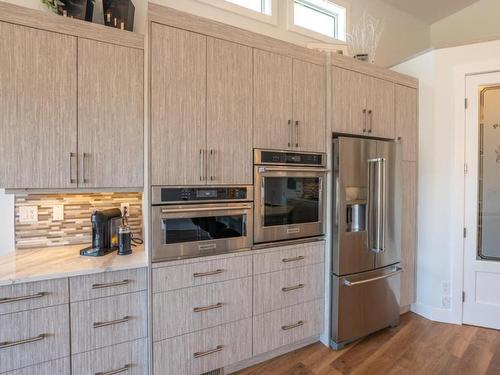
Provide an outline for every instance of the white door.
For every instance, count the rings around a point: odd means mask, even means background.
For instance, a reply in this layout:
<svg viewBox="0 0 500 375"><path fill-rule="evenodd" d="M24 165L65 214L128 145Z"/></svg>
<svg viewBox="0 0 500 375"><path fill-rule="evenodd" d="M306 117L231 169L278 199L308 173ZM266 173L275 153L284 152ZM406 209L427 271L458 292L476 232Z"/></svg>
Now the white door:
<svg viewBox="0 0 500 375"><path fill-rule="evenodd" d="M463 304L463 323L491 328L500 329L500 73L478 74L466 78L466 93L468 101L468 108L466 112L465 151L468 171L465 176L465 224L468 232L465 239L464 280L465 300Z"/></svg>

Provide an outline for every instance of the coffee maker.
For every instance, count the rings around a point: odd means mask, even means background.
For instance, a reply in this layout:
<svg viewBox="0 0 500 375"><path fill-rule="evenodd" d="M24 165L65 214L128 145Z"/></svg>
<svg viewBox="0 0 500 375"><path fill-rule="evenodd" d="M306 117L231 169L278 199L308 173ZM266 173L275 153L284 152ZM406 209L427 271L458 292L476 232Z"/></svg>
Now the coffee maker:
<svg viewBox="0 0 500 375"><path fill-rule="evenodd" d="M93 212L91 217L92 229L92 246L81 250L79 255L88 256L103 256L118 249L118 230L120 226L122 218L122 214L120 209L114 208L116 209L111 209Z"/></svg>

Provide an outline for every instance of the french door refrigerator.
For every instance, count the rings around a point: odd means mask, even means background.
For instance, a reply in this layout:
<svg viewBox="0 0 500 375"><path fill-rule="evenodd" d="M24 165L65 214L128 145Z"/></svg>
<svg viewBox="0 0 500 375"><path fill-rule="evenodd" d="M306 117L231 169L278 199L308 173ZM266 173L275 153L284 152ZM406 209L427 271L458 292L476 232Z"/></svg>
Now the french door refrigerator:
<svg viewBox="0 0 500 375"><path fill-rule="evenodd" d="M333 140L333 213L332 217L331 332L331 348L340 349L346 344L371 333L399 323L400 279L400 260L398 211L399 207L396 191L397 156L398 152L396 142L344 137L338 137Z"/></svg>

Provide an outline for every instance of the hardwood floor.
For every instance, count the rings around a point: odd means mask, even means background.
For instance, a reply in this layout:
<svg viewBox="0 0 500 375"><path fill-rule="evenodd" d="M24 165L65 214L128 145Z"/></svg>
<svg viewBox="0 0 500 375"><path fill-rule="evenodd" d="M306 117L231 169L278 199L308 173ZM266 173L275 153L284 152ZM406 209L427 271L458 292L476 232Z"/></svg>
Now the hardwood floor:
<svg viewBox="0 0 500 375"><path fill-rule="evenodd" d="M496 375L500 374L500 331L469 326L462 326L433 322L412 313L402 315L399 327L381 331L348 346L340 351L336 352L319 343L314 344L238 372L237 375L327 375L343 374L398 375L405 374L460 375Z"/></svg>

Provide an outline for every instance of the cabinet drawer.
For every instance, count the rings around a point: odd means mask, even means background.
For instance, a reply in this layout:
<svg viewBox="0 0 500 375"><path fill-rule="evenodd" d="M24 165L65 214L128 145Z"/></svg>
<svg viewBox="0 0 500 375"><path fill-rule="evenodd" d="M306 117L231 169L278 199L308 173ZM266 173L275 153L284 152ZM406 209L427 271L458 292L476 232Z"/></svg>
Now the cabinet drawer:
<svg viewBox="0 0 500 375"><path fill-rule="evenodd" d="M101 273L75 277L70 278L70 286L71 302L86 300L134 292L147 289L147 272L146 268L135 269Z"/></svg>
<svg viewBox="0 0 500 375"><path fill-rule="evenodd" d="M250 318L239 321L162 341L153 344L153 370L154 375L172 374L197 375L235 363L251 357L252 353L252 322Z"/></svg>
<svg viewBox="0 0 500 375"><path fill-rule="evenodd" d="M252 274L252 255L233 257L202 262L153 269L152 274L152 285L153 293L166 291L202 285L217 282L251 276Z"/></svg>
<svg viewBox="0 0 500 375"><path fill-rule="evenodd" d="M323 305L322 300L317 300L298 305L256 316L253 319L253 355L258 355L289 344L320 334L322 330L323 318Z"/></svg>
<svg viewBox="0 0 500 375"><path fill-rule="evenodd" d="M252 277L239 279L197 287L162 293L153 294L153 340L156 341L191 332L246 318L252 316Z"/></svg>
<svg viewBox="0 0 500 375"><path fill-rule="evenodd" d="M324 275L324 264L321 263L313 265L254 276L254 293L253 297L254 305L254 314L259 314L319 298L323 298Z"/></svg>
<svg viewBox="0 0 500 375"><path fill-rule="evenodd" d="M45 308L5 315L0 316L0 360L0 373L64 357L69 355L69 306L67 304Z"/></svg>
<svg viewBox="0 0 500 375"><path fill-rule="evenodd" d="M33 366L25 367L24 368L1 374L4 375L61 375L66 375L70 374L70 357L59 359L47 362Z"/></svg>
<svg viewBox="0 0 500 375"><path fill-rule="evenodd" d="M146 339L138 340L88 352L72 356L72 375L106 374L110 373L114 374L123 373L129 375L147 375L147 349ZM117 371L122 370L122 372Z"/></svg>
<svg viewBox="0 0 500 375"><path fill-rule="evenodd" d="M37 308L45 307L68 303L68 279L55 279L42 281L10 285L0 287L0 315L3 314L29 310Z"/></svg>
<svg viewBox="0 0 500 375"><path fill-rule="evenodd" d="M318 241L316 242L308 243L282 247L276 248L269 251L254 254L253 258L254 274L258 274L271 272L298 267L324 262L324 257L325 241Z"/></svg>
<svg viewBox="0 0 500 375"><path fill-rule="evenodd" d="M72 353L74 354L129 341L145 337L147 328L147 291L133 293L74 303L71 304L71 333Z"/></svg>

